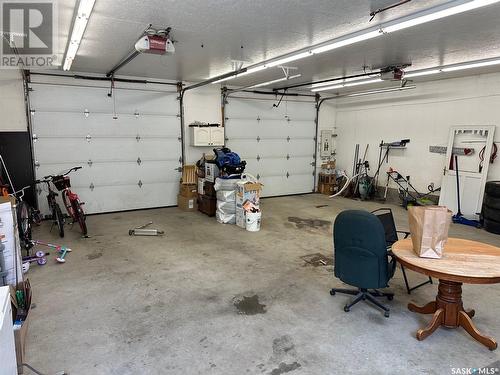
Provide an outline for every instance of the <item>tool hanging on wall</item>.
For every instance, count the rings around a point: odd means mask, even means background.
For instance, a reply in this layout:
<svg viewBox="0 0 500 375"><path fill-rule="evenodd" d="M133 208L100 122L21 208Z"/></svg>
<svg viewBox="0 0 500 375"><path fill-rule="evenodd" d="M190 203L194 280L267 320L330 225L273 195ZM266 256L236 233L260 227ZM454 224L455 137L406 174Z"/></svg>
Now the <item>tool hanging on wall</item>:
<svg viewBox="0 0 500 375"><path fill-rule="evenodd" d="M141 226L129 230L129 235L132 236L132 235L137 236L156 236L163 235L164 233L165 232L157 229L147 229L145 228L154 223L151 221Z"/></svg>
<svg viewBox="0 0 500 375"><path fill-rule="evenodd" d="M496 160L498 149L496 143L493 143L492 148L493 148L490 157L490 164L494 163L495 158ZM482 172L484 160L484 155L486 147L487 146L484 146L479 153L480 164L479 165L479 172Z"/></svg>
<svg viewBox="0 0 500 375"><path fill-rule="evenodd" d="M375 191L378 186L378 179L380 174L380 170L383 163L388 163L389 153L391 149L405 149L407 144L410 143L410 139L401 139L403 140L387 143L382 140L379 146L379 153L378 166L376 171L373 177L372 183L374 186ZM385 153L384 151L385 148Z"/></svg>

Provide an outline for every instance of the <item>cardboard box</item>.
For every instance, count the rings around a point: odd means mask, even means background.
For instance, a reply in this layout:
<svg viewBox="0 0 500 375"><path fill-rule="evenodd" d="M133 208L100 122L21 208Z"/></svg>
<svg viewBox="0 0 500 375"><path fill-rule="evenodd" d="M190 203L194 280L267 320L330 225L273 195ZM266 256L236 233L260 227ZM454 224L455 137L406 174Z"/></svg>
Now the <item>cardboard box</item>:
<svg viewBox="0 0 500 375"><path fill-rule="evenodd" d="M214 163L210 163L206 162L205 165L205 179L206 181L214 183L216 178L219 176L219 170L218 166Z"/></svg>
<svg viewBox="0 0 500 375"><path fill-rule="evenodd" d="M179 190L179 194L187 198L196 198L197 196L197 184L187 184L181 183L180 186Z"/></svg>
<svg viewBox="0 0 500 375"><path fill-rule="evenodd" d="M178 206L181 210L186 211L196 211L197 207L197 200L195 197L189 198L183 196L179 194L178 197Z"/></svg>
<svg viewBox="0 0 500 375"><path fill-rule="evenodd" d="M236 225L241 228L246 229L246 212L243 208L237 207L236 210Z"/></svg>
<svg viewBox="0 0 500 375"><path fill-rule="evenodd" d="M263 185L257 182L245 182L238 182L236 185L236 207L242 207L245 202L249 201L258 207L260 202L260 195Z"/></svg>
<svg viewBox="0 0 500 375"><path fill-rule="evenodd" d="M182 176L181 180L183 184L196 184L196 178L197 180L196 172L196 168L198 168L194 165L184 165L182 168Z"/></svg>

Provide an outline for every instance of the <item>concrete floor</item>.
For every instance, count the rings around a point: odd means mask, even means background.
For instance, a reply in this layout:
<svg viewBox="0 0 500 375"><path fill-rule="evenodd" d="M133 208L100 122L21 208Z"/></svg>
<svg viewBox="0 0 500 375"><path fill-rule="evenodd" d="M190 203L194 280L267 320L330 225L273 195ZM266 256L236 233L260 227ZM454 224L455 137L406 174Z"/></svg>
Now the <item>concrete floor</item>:
<svg viewBox="0 0 500 375"><path fill-rule="evenodd" d="M340 211L350 208L376 209L380 204L359 202L342 198L330 200L322 194L264 199L262 231L255 233L247 232L235 226L218 224L215 220L199 213L187 213L174 208L90 216L88 222L91 238L80 239L76 228L69 230L64 243L73 249L65 265L55 264L51 258L47 266L31 268L29 275L34 291L34 307L27 345L27 362L49 374L65 369L72 374L330 374L451 374L453 368L484 367L499 360L500 349L492 352L475 341L463 329L449 330L441 328L422 343L415 339L415 331L427 323L429 317L408 312L406 306L409 301L425 303L435 298L437 285L428 285L407 296L399 269L391 283L396 298L387 304L391 307L391 317L385 319L381 311L361 302L347 314L342 309L349 297L343 295L329 296L329 288L343 285L333 277L332 267L312 267L299 257L316 252L332 255L331 226L317 227L289 221L289 217L332 221ZM480 330L500 340L500 285L464 285L464 305L477 309L474 320ZM500 246L500 237L473 228L452 225L451 236L475 239ZM128 237L128 229L151 220L167 233L163 238ZM36 230L35 238L61 242L47 223ZM394 205L398 226L407 229L406 211ZM426 279L410 271L413 283ZM256 315L242 315L238 308L248 311Z"/></svg>

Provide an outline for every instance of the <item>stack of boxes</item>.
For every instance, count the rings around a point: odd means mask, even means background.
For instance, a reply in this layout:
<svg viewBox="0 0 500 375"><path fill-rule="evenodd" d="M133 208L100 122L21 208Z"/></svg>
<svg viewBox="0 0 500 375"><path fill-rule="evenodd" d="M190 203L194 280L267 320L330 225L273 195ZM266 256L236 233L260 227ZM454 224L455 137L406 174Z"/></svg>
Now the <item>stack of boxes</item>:
<svg viewBox="0 0 500 375"><path fill-rule="evenodd" d="M192 165L185 165L183 168L182 177L180 183L178 198L178 207L185 211L196 211L197 205L197 185L196 170L196 166Z"/></svg>
<svg viewBox="0 0 500 375"><path fill-rule="evenodd" d="M337 178L335 166L335 161L329 161L322 164L321 167L321 172L319 173L318 186L318 192L322 194L331 195L335 194L338 188L337 183Z"/></svg>
<svg viewBox="0 0 500 375"><path fill-rule="evenodd" d="M204 178L198 178L198 210L203 213L211 217L215 216L216 210L216 201L217 203L216 193L214 187L215 180L219 174L218 166L214 163L209 163L205 163Z"/></svg>

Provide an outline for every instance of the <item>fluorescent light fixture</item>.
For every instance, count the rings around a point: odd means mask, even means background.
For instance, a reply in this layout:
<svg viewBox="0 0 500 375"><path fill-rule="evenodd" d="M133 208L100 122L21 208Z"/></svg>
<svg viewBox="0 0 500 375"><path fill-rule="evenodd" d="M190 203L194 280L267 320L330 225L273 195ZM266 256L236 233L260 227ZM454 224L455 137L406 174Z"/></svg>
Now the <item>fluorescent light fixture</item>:
<svg viewBox="0 0 500 375"><path fill-rule="evenodd" d="M342 79L339 78L335 84L341 85L342 84L354 81L365 80L368 78L372 78L379 77L381 73L374 73L373 75L369 75L357 77L353 77ZM330 85L334 84L331 80L330 82L326 82L316 83L311 85L312 88L327 86L332 86ZM337 77L333 77L330 79L334 79Z"/></svg>
<svg viewBox="0 0 500 375"><path fill-rule="evenodd" d="M368 84L379 82L383 82L381 78L375 78L377 79L373 79L355 82L351 82L343 84L338 84L330 86L314 88L310 91L315 92L316 92L328 90L339 89L346 87Z"/></svg>
<svg viewBox="0 0 500 375"><path fill-rule="evenodd" d="M413 89L417 88L416 87L415 85L409 85L411 86L397 87L387 88L383 88L375 90L361 92L353 93L345 95L345 97L353 97L383 93L398 91L403 91Z"/></svg>
<svg viewBox="0 0 500 375"><path fill-rule="evenodd" d="M254 73L255 72L263 70L267 68L267 66L265 65L260 65L258 66L252 67L247 69L247 71L231 76L220 79L213 82L211 83L213 84L222 82L239 77Z"/></svg>
<svg viewBox="0 0 500 375"><path fill-rule="evenodd" d="M383 35L382 29L377 29L372 31L371 31L358 35L335 41L313 49L310 51L314 54L318 54L345 46L353 44L370 39Z"/></svg>
<svg viewBox="0 0 500 375"><path fill-rule="evenodd" d="M422 76L431 75L441 73L441 70L439 69L426 69L428 70L414 71L410 71L404 74L404 78L410 78Z"/></svg>
<svg viewBox="0 0 500 375"><path fill-rule="evenodd" d="M432 8L429 13L423 14L420 16L413 16L405 17L406 20L400 21L396 23L382 26L384 32L390 33L411 27L436 20L465 12L489 5L500 2L500 0L474 0L466 2L458 2L459 4L450 6L446 4L443 6Z"/></svg>
<svg viewBox="0 0 500 375"><path fill-rule="evenodd" d="M496 65L500 64L500 59L495 59L491 60L487 60L475 62L465 63L450 66L441 68L442 73L443 72L450 72L460 70L476 68L488 66Z"/></svg>
<svg viewBox="0 0 500 375"><path fill-rule="evenodd" d="M63 68L63 70L69 70L75 57L79 47L89 19L96 0L80 0L75 20L73 26L70 39L67 48Z"/></svg>
<svg viewBox="0 0 500 375"><path fill-rule="evenodd" d="M303 52L283 58L273 61L270 62L265 64L266 67L272 67L282 65L289 62L294 61L308 57L312 55L311 51L306 51L308 52Z"/></svg>
<svg viewBox="0 0 500 375"><path fill-rule="evenodd" d="M301 74L298 74L294 75L273 80L249 86L249 88L253 88L265 86L270 85L274 83L285 81L301 77Z"/></svg>
<svg viewBox="0 0 500 375"><path fill-rule="evenodd" d="M450 16L462 13L493 4L500 2L500 0L457 0L448 2L444 4L400 19L385 23L377 27L342 37L311 47L306 51L302 50L288 56L267 62L261 62L258 66L266 68L282 65L289 62L294 61L318 54L378 37L386 33L390 33L405 29ZM223 80L235 78L242 75L236 75ZM259 70L247 71L246 74L252 73Z"/></svg>

